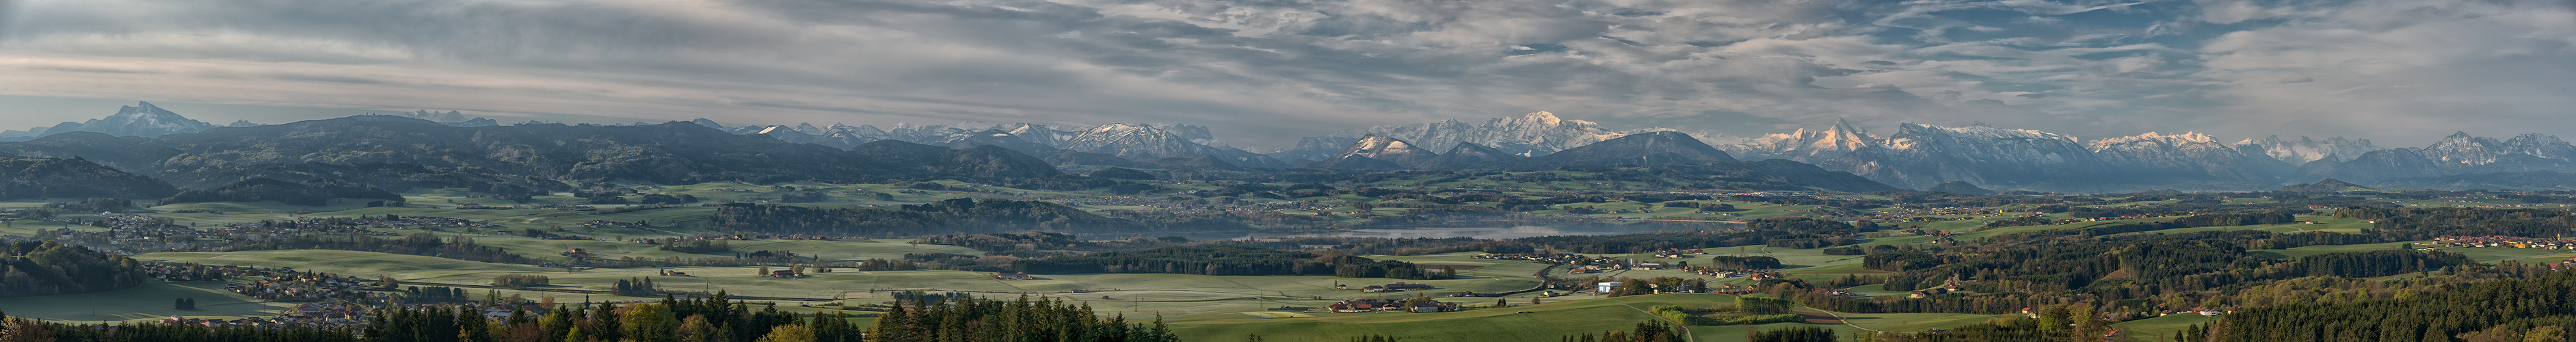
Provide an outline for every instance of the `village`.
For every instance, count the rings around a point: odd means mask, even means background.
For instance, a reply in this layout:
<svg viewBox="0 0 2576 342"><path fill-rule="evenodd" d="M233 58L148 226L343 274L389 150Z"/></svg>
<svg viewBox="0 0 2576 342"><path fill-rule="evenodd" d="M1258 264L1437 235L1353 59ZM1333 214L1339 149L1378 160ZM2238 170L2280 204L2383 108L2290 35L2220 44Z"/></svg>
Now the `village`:
<svg viewBox="0 0 2576 342"><path fill-rule="evenodd" d="M552 297L535 300L521 298L516 295L505 296L491 295L480 298L464 295L464 289L440 287L397 289L400 283L315 272L300 272L288 267L266 268L170 263L146 263L144 269L146 274L157 280L172 282L207 281L228 281L222 289L265 301L297 304L290 308L280 309L274 317L250 317L235 319L168 317L162 323L177 325L268 328L315 327L338 329L362 329L377 312L394 307L412 308L433 307L472 308L493 319L505 319L517 314L543 315L556 306Z"/></svg>
<svg viewBox="0 0 2576 342"><path fill-rule="evenodd" d="M2558 238L2532 238L2505 236L2446 236L2438 236L2434 239L2436 246L2452 248L2475 247L2514 248L2562 249L2576 249L2576 239Z"/></svg>

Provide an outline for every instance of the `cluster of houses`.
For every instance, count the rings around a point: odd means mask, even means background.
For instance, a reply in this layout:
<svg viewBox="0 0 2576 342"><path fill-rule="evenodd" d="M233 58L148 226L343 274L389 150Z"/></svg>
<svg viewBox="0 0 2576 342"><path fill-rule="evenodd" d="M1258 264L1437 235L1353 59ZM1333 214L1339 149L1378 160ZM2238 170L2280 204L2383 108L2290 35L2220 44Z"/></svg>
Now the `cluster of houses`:
<svg viewBox="0 0 2576 342"><path fill-rule="evenodd" d="M321 273L297 273L289 271L278 273L268 278L260 279L250 283L226 284L225 289L264 300L280 302L314 302L353 295L383 297L387 295L380 293L362 293L355 291L363 284L369 282L355 277L338 277Z"/></svg>
<svg viewBox="0 0 2576 342"><path fill-rule="evenodd" d="M2436 245L2443 247L2490 247L2513 248L2566 249L2576 249L2576 239L2550 238L2531 238L2504 236L2480 236L2476 237L2460 236L2441 236L2434 239Z"/></svg>
<svg viewBox="0 0 2576 342"><path fill-rule="evenodd" d="M1975 217L1944 217L1948 215L1994 215L2000 213L1994 209L1978 207L1944 207L1940 208L1915 209L1894 211L1876 215L1872 218L1881 221L1917 222L1964 220L1972 219Z"/></svg>
<svg viewBox="0 0 2576 342"><path fill-rule="evenodd" d="M1617 270L1657 270L1669 268L1668 265L1661 263L1639 263L1620 265L1622 264L1599 264L1579 266L1568 271L1571 273L1583 274L1594 273L1598 273Z"/></svg>
<svg viewBox="0 0 2576 342"><path fill-rule="evenodd" d="M651 238L633 239L632 241L648 244L663 244L684 241L709 240L835 240L840 238L818 235L792 234L780 234L776 235L766 234L705 234L692 236L656 239Z"/></svg>
<svg viewBox="0 0 2576 342"><path fill-rule="evenodd" d="M2191 310L2173 311L2162 312L2158 316L2167 316L2183 314L2196 314L2204 316L2223 316L2228 310L2223 310L2205 307L2198 307Z"/></svg>
<svg viewBox="0 0 2576 342"><path fill-rule="evenodd" d="M1420 313L1443 312L1457 311L1460 307L1456 304L1434 301L1416 301L1361 298L1363 299L1351 299L1335 303L1327 306L1332 311L1345 313L1390 311Z"/></svg>
<svg viewBox="0 0 2576 342"><path fill-rule="evenodd" d="M117 241L133 250L145 251L182 250L189 248L184 241L170 246L136 246L156 237L181 237L180 241L199 239L230 239L276 237L307 233L359 234L391 236L399 234L371 230L368 228L398 228L411 226L462 227L498 227L488 223L480 223L448 218L380 217L333 218L321 219L309 218L290 221L268 221L240 223L202 228L190 227L166 218L140 215L103 213L98 220L59 218L42 219L47 221L107 228L106 232L83 232L67 230L62 231L76 238L101 237Z"/></svg>
<svg viewBox="0 0 2576 342"><path fill-rule="evenodd" d="M1718 278L1724 278L1747 277L1754 280L1765 280L1783 277L1779 272L1771 270L1737 269L1727 269L1705 268L1695 266L1685 270L1694 274Z"/></svg>
<svg viewBox="0 0 2576 342"><path fill-rule="evenodd" d="M1655 251L1652 255L1656 258L1692 258L1698 255L1707 254L1701 249L1695 249L1685 250L1674 248L1668 248Z"/></svg>
<svg viewBox="0 0 2576 342"><path fill-rule="evenodd" d="M1028 280L1032 279L1032 276L1026 273L1022 272L1003 271L995 273L994 278L998 280Z"/></svg>
<svg viewBox="0 0 2576 342"><path fill-rule="evenodd" d="M276 328L303 326L309 326L298 322L291 321L281 316L279 320L260 317L248 317L236 319L202 318L184 318L172 316L161 320L165 324L210 327ZM363 319L353 320L343 318L342 321L364 321ZM321 324L327 327L333 326L328 324Z"/></svg>
<svg viewBox="0 0 2576 342"><path fill-rule="evenodd" d="M489 206L476 203L465 203L463 204L458 204L456 209L473 209L506 210L547 209L553 209L563 211L574 211L595 209L595 207L587 205L538 204L527 204L508 206Z"/></svg>
<svg viewBox="0 0 2576 342"><path fill-rule="evenodd" d="M640 222L626 222L602 220L592 220L577 224L578 227L589 228L644 228L646 225Z"/></svg>
<svg viewBox="0 0 2576 342"><path fill-rule="evenodd" d="M1485 254L1473 256L1475 259L1529 260L1537 262L1560 264L1571 263L1580 260L1594 259L1590 257L1574 254L1546 253L1511 253L1507 254Z"/></svg>
<svg viewBox="0 0 2576 342"><path fill-rule="evenodd" d="M216 281L259 271L255 269L233 266L214 266L168 263L147 263L141 267L148 277L167 282L200 281Z"/></svg>
<svg viewBox="0 0 2576 342"><path fill-rule="evenodd" d="M213 327L242 327L263 328L314 327L355 331L365 327L376 312L384 310L388 306L413 307L442 306L460 306L459 304L431 304L425 305L403 304L396 300L368 301L372 304L353 304L337 302L305 303L282 311L276 317L250 317L235 319L168 317L161 321L165 324ZM460 305L469 308L480 308L480 313L490 319L501 320L523 311L531 317L549 313L549 307L536 303L524 303L516 305L486 305L470 302Z"/></svg>

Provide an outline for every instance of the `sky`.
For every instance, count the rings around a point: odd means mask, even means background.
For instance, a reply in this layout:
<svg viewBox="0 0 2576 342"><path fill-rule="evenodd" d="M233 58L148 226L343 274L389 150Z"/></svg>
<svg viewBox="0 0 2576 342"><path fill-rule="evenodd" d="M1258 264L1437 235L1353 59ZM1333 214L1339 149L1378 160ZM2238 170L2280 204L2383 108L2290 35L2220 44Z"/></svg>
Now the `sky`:
<svg viewBox="0 0 2576 342"><path fill-rule="evenodd" d="M1097 0L820 1L806 0L0 0L0 128L17 129L101 117L135 101L148 101L203 121L273 123L372 112L452 109L505 121L655 122L706 117L726 124L1031 122L1052 124L1171 123L1205 125L1236 146L1283 146L1302 136L1373 125L1483 119L1546 111L1620 128L1663 127L1737 137L1826 125L1839 118L1884 135L1903 122L2035 129L2088 138L2194 131L2229 140L2266 135L2369 138L2385 146L2419 145L2458 130L2491 137L2530 132L2576 137L2576 0L2132 1L1471 0Z"/></svg>

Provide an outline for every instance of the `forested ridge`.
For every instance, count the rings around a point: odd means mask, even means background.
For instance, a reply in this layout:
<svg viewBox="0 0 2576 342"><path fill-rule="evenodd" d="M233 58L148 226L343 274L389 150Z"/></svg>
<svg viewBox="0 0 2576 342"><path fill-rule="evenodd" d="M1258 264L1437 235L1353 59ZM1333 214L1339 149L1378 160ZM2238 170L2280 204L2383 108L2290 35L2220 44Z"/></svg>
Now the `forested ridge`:
<svg viewBox="0 0 2576 342"><path fill-rule="evenodd" d="M1992 242L1939 248L1873 246L1862 264L1866 269L1895 272L1876 276L1889 291L1905 291L1957 284L1969 294L1926 298L1879 297L1864 301L1786 291L1770 291L1818 308L1851 312L1923 312L2004 313L2073 299L2101 303L2101 307L2130 312L2182 310L2224 301L2237 290L2269 282L2308 277L2368 278L2462 267L2483 267L2456 253L2397 250L2320 254L2286 261L2247 252L2252 249L2284 248L2305 245L2385 242L2371 236L2331 233L2282 234L2256 231L2217 231L2059 241L2078 231L2003 236Z"/></svg>
<svg viewBox="0 0 2576 342"><path fill-rule="evenodd" d="M623 304L601 303L565 304L543 315L517 310L500 317L488 317L482 311L440 307L399 308L375 313L360 332L304 327L252 327L172 325L154 322L95 325L57 323L0 315L0 340L88 342L139 341L174 342L479 342L520 341L859 342L863 341L897 342L989 341L1078 342L1176 342L1180 339L1157 319L1151 323L1129 323L1122 315L1102 316L1085 307L1046 299L999 301L957 296L948 300L896 300L872 327L851 324L849 316L834 313L798 314L729 300L722 292L709 297Z"/></svg>
<svg viewBox="0 0 2576 342"><path fill-rule="evenodd" d="M88 293L121 290L137 286L147 279L138 261L124 256L90 249L91 248L48 241L29 241L0 245L0 255L25 256L0 258L0 297L12 297Z"/></svg>
<svg viewBox="0 0 2576 342"><path fill-rule="evenodd" d="M1075 229L1130 230L1142 227L1133 221L1109 218L1052 202L1008 200L981 200L958 198L923 204L886 208L877 207L855 208L819 208L785 205L723 204L709 220L711 228L734 231L859 236L894 235L905 236L934 234L1068 230Z"/></svg>
<svg viewBox="0 0 2576 342"><path fill-rule="evenodd" d="M327 205L329 199L345 198L402 201L405 197L374 186L322 178L317 178L300 182L291 182L267 178L249 178L219 188L182 191L160 201L164 204L209 202L248 202L275 201L291 205L312 206Z"/></svg>
<svg viewBox="0 0 2576 342"><path fill-rule="evenodd" d="M442 239L432 233L421 232L408 235L398 239L379 238L367 235L343 234L301 234L254 242L247 242L232 246L231 251L319 249L359 251L427 256L493 263L520 264L537 264L538 260L511 253L504 249L476 244L472 238L460 237Z"/></svg>
<svg viewBox="0 0 2576 342"><path fill-rule="evenodd" d="M125 172L78 158L66 159L24 157L0 153L0 200L15 199L115 197L124 198L160 198L176 192L176 188L162 181Z"/></svg>
<svg viewBox="0 0 2576 342"><path fill-rule="evenodd" d="M2510 279L2460 284L2432 284L2392 289L2393 295L2364 300L2340 302L2295 301L2235 311L2211 328L2195 328L2199 334L2185 334L2183 341L2307 342L2312 341L2452 341L2456 338L2472 341L2565 341L2569 335L2566 329L2576 326L2576 272L2551 272L2528 279Z"/></svg>

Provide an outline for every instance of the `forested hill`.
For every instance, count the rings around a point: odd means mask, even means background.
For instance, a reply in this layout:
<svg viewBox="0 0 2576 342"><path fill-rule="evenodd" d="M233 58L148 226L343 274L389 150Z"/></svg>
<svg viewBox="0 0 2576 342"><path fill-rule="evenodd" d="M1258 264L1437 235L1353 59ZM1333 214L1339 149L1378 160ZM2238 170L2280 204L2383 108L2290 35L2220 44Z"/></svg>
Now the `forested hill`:
<svg viewBox="0 0 2576 342"><path fill-rule="evenodd" d="M1068 230L1133 231L1145 227L1133 221L1105 217L1051 202L1006 200L979 200L958 198L918 205L904 205L899 207L823 208L784 205L728 204L721 206L709 220L710 228L729 231L859 236L908 236L938 234Z"/></svg>
<svg viewBox="0 0 2576 342"><path fill-rule="evenodd" d="M249 202L272 201L295 205L314 206L325 205L329 199L342 198L369 199L400 201L404 199L401 195L389 192L377 187L329 179L315 179L302 182L290 182L266 178L252 178L219 188L184 191L162 200L163 204L207 202Z"/></svg>
<svg viewBox="0 0 2576 342"><path fill-rule="evenodd" d="M25 256L21 258L0 259L0 297L18 297L86 293L121 290L140 285L146 277L136 260L119 255L93 250L86 247L65 245L55 242L30 242L0 245L0 254Z"/></svg>
<svg viewBox="0 0 2576 342"><path fill-rule="evenodd" d="M49 157L83 156L137 174L158 175L241 165L312 163L344 164L397 163L437 168L480 168L508 174L575 181L608 180L679 184L719 181L775 182L784 181L878 182L935 179L991 180L1056 176L1058 171L1031 157L1006 150L950 150L892 160L882 153L844 151L819 145L790 143L759 135L736 135L691 123L630 126L536 124L481 127L453 127L422 120L389 116L357 116L268 126L218 128L199 133L170 135L155 139L117 138L86 134L64 134L18 143L0 143L0 152Z"/></svg>
<svg viewBox="0 0 2576 342"><path fill-rule="evenodd" d="M489 187L496 183L505 184L536 190L566 191L571 189L561 181L508 174L477 167L431 167L412 164L389 163L336 164L320 163L294 163L286 164L230 165L204 167L188 171L164 174L163 178L180 187L201 189L219 187L252 178L268 178L293 182L327 178L382 187L391 191L406 191L421 189Z"/></svg>
<svg viewBox="0 0 2576 342"><path fill-rule="evenodd" d="M24 157L0 154L0 200L13 199L109 197L138 198L156 198L172 194L177 190L163 181L128 173L80 159L67 159Z"/></svg>
<svg viewBox="0 0 2576 342"><path fill-rule="evenodd" d="M2495 280L2465 286L2458 284L2372 289L2379 293L2396 293L2374 299L2344 301L2291 301L2279 306L2251 308L2228 315L2214 327L2196 327L2182 336L2182 341L2246 341L2281 342L2340 341L2483 341L2566 341L2569 327L2576 327L2576 296L2576 272L2551 272L2532 279Z"/></svg>

